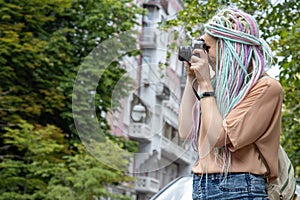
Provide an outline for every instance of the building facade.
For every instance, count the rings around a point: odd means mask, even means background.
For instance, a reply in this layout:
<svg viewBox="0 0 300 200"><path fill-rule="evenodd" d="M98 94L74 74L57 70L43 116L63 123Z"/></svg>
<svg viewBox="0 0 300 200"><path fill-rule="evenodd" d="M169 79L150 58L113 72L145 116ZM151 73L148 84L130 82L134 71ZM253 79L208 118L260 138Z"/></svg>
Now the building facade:
<svg viewBox="0 0 300 200"><path fill-rule="evenodd" d="M110 119L113 134L117 135L121 135L138 142L138 151L132 159L129 171L137 178L132 191L136 199L141 200L148 199L152 196L168 183L179 176L188 175L191 173L191 167L195 160L195 154L191 148L191 144L189 140L181 140L178 135L178 113L180 101L185 82L185 74L183 63L178 60L176 50L169 49L170 43L177 44L171 31L166 32L159 29L158 23L171 18L175 17L177 12L183 9L183 3L179 0L145 0L136 2L144 8L148 10L147 14L141 20L141 25L138 29L140 33L139 38L139 46L142 51L141 55L135 58L125 58L123 64L126 69L133 68L128 73L137 82L136 87L129 97L122 100L123 109L113 114Z"/></svg>

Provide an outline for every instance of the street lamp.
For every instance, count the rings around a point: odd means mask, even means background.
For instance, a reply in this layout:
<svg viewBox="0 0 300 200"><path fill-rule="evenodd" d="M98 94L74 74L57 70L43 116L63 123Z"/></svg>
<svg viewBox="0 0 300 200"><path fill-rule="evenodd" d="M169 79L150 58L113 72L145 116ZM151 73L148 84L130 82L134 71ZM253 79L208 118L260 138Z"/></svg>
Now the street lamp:
<svg viewBox="0 0 300 200"><path fill-rule="evenodd" d="M131 117L134 122L145 122L146 118L146 110L145 106L144 106L140 103L139 103L135 105L134 106L131 113Z"/></svg>

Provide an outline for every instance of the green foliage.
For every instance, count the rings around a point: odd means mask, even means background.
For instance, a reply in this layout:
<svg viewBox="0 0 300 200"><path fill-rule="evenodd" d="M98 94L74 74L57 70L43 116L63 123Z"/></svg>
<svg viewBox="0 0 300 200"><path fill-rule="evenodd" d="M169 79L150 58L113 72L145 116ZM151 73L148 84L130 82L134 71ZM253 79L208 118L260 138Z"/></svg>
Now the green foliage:
<svg viewBox="0 0 300 200"><path fill-rule="evenodd" d="M300 84L300 73L299 75L300 67L300 56L299 52L300 44L299 37L300 39L300 17L296 23L291 29L292 30L287 29L281 33L282 38L279 43L282 48L283 49L279 55L280 55L284 58L280 63L282 67L280 75L280 81L284 87L285 95L282 129L283 129L284 136L282 139L283 144L285 145L289 155L290 155L293 162L297 167L296 169L298 177L300 177L300 146L297 144L300 144L300 136L299 138L300 128L299 126L300 122L300 105L299 101L300 97L300 90L299 92Z"/></svg>
<svg viewBox="0 0 300 200"><path fill-rule="evenodd" d="M61 41L67 41L63 34L63 30L57 30L53 33L53 37L44 30L47 23L55 21L55 17L50 15L49 10L60 14L65 9L69 7L71 2L68 0L64 1L52 0L46 4L41 1L22 1L19 3L0 1L0 12L1 20L0 31L1 35L0 42L0 59L1 72L0 70L1 81L0 92L1 92L0 111L1 119L7 122L24 117L28 119L41 116L44 113L52 114L63 109L65 105L64 101L65 97L63 93L56 88L62 80L56 76L64 71L61 66L63 62L62 58L71 60L69 55L64 55L67 48L72 49L68 42L61 43ZM57 45L55 54L49 52L54 51L53 46L53 41ZM55 59L56 56L62 60Z"/></svg>
<svg viewBox="0 0 300 200"><path fill-rule="evenodd" d="M50 123L57 124L65 131L72 132L70 126L73 122L71 109L73 86L79 66L84 58L100 43L118 33L130 30L137 22L136 15L144 12L128 0L117 1L109 0L90 1L86 0L53 0L45 2L40 0L6 1L0 0L0 15L1 19L0 30L0 63L1 69L0 74L1 78L0 95L0 117L6 124L13 119L25 118L30 121L38 121L42 124ZM104 72L97 89L98 99L96 107L101 107L105 111L109 110L111 103L116 101L111 101L111 90L107 90L107 86L112 87L124 73L123 69L118 68L118 60ZM61 121L67 122L62 124Z"/></svg>
<svg viewBox="0 0 300 200"><path fill-rule="evenodd" d="M107 186L120 184L132 180L123 173L128 165L128 151L136 151L136 144L125 139L112 136L101 143L95 143L95 149L100 161L85 151L79 140L74 125L72 109L72 95L74 82L80 65L85 57L99 44L107 39L129 30L138 23L136 16L145 12L129 0L38 0L0 0L0 83L0 180L0 199L93 199L93 195L98 196L111 196L115 199L127 199L122 196L115 196L107 190ZM112 104L126 95L126 86L119 92L120 96L112 96L112 90L114 86L124 75L125 71L119 67L119 62L116 58L103 74L97 86L95 101L99 122L107 135L110 129L105 120L100 114L118 108L118 103ZM119 151L104 152L100 145L112 146ZM118 161L118 165L108 167L101 161L100 157L110 163ZM128 77L123 80L130 82ZM128 52L132 54L137 52Z"/></svg>
<svg viewBox="0 0 300 200"><path fill-rule="evenodd" d="M105 160L111 160L112 163L118 163L114 168L105 165L94 157L88 154L82 144L75 144L77 150L70 153L67 147L62 130L52 125L48 125L44 127L39 125L34 126L25 121L21 121L17 127L4 129L7 131L3 134L4 142L4 146L9 146L9 148L17 148L16 151L8 151L12 152L1 157L0 169L1 173L0 176L1 180L0 187L0 199L73 199L71 200L91 199L95 196L101 196L112 197L115 199L127 199L119 195L112 194L107 190L106 186L131 181L133 180L125 174L125 168L128 163L126 152L117 154L112 151L108 155L102 145L116 145L108 139L106 144L102 143L95 143L95 146L99 145L98 152L99 155L105 155Z"/></svg>
<svg viewBox="0 0 300 200"><path fill-rule="evenodd" d="M161 25L166 30L172 27L182 26L186 31L188 36L194 37L203 34L203 24L211 17L215 14L218 9L229 6L233 6L241 9L253 15L258 22L261 30L262 36L269 44L275 55L275 65L278 65L280 69L279 79L285 91L282 119L282 143L289 155L297 171L296 173L299 178L300 174L300 151L299 142L300 144L299 110L300 106L299 101L300 97L299 86L300 57L299 53L300 37L300 2L295 0L280 1L275 4L270 1L264 0L233 0L229 1L217 0L204 1L192 0L185 0L185 9L179 12L177 19L170 20Z"/></svg>

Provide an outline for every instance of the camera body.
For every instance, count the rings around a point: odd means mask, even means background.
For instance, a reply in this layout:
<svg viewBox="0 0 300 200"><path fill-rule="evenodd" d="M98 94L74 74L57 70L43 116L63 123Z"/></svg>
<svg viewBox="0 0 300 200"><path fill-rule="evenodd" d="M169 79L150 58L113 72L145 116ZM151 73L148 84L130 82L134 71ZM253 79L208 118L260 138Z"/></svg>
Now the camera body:
<svg viewBox="0 0 300 200"><path fill-rule="evenodd" d="M202 39L197 39L192 41L192 45L190 46L180 46L179 48L178 55L178 59L181 61L185 61L190 62L190 60L193 54L192 53L194 49L203 49L207 51L207 47L204 40ZM195 55L199 57L201 56L199 55Z"/></svg>

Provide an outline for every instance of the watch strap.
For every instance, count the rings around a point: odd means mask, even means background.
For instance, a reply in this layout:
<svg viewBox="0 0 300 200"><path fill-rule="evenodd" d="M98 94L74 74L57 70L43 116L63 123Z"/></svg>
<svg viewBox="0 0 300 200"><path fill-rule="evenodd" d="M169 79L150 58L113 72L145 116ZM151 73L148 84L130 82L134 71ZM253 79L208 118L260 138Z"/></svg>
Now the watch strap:
<svg viewBox="0 0 300 200"><path fill-rule="evenodd" d="M201 99L207 97L215 96L215 92L213 91L208 91L210 92L205 92L201 93L200 98Z"/></svg>
<svg viewBox="0 0 300 200"><path fill-rule="evenodd" d="M202 98L215 96L215 92L213 91L204 92L200 94L200 97L197 92L194 88L194 84L195 84L197 79L195 78L192 83L192 88L193 92L198 100L200 101Z"/></svg>

